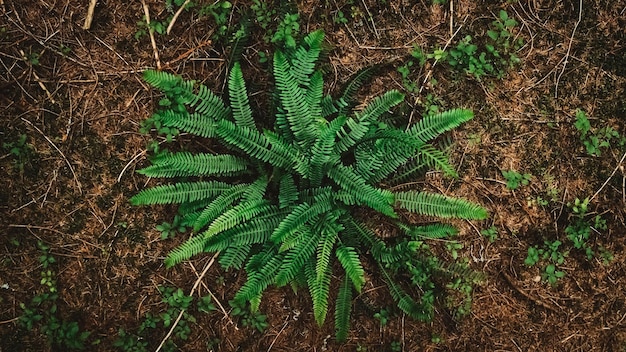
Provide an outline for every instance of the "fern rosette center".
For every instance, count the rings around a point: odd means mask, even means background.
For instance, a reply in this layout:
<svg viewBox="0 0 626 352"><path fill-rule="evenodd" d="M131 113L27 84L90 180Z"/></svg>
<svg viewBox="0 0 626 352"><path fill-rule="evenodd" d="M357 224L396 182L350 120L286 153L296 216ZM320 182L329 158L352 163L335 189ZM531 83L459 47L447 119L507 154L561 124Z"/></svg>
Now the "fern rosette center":
<svg viewBox="0 0 626 352"><path fill-rule="evenodd" d="M350 82L339 99L324 94L323 74L315 68L322 49L323 32L317 31L306 36L296 49L275 52L273 59L276 110L273 114L273 130L260 130L254 118L240 64L233 63L228 80L228 99L224 100L205 87L164 72L146 71L144 80L167 94L174 103L168 109L158 112L159 121L164 126L217 141L231 150L229 154L192 153L188 152L166 153L152 159L152 164L138 172L149 177L185 177L186 181L145 189L130 199L133 204L178 204L183 226L192 227L194 235L168 255L165 262L168 268L203 252L220 252L220 263L225 268L245 269L248 277L233 299L240 303L249 302L252 310L257 310L264 290L271 285L281 286L291 284L309 288L315 319L320 326L325 320L328 309L333 263L337 261L345 274L340 286L335 305L335 319L338 339L345 339L353 292L360 292L366 280L362 261L370 252L401 311L423 320L432 314L432 297L425 293L417 302L392 278L401 264L417 270L425 265L420 257L421 241L429 237L445 237L455 234L457 230L448 225L413 226L399 221L398 209L434 217L472 219L485 219L488 213L481 207L465 200L419 191L392 192L379 186L380 182L387 179L399 181L413 177L427 167L438 168L451 175L455 174L445 155L429 143L439 135L458 126L474 117L471 111L459 109L428 116L409 128L396 124L389 112L405 98L399 91L391 90L373 99L362 109L355 111L354 95L372 71L362 70ZM385 243L355 215L364 207L380 213L398 226L406 235L392 244ZM426 292L434 292L429 278L420 283ZM429 275L437 275L436 270L424 270Z"/></svg>

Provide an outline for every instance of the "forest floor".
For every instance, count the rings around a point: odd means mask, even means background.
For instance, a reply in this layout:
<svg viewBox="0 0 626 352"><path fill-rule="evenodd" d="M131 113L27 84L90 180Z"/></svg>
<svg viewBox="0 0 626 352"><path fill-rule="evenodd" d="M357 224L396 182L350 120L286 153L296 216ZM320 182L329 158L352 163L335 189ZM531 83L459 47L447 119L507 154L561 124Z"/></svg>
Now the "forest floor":
<svg viewBox="0 0 626 352"><path fill-rule="evenodd" d="M253 1L198 1L174 20L170 34L162 33L179 6L175 0L98 1L89 29L83 29L88 12L87 0L0 0L0 217L0 351L64 351L71 347L95 351L155 351L166 338L178 311L162 297L184 297L197 282L194 301L210 295L215 309L190 308L165 346L169 350L196 351L626 351L626 193L624 164L626 144L626 1L577 0L387 0L265 1L267 9L252 10ZM459 222L460 235L441 246L442 257L463 262L484 275L482 283L471 290L471 310L463 315L442 300L431 323L412 320L396 309L389 293L373 281L354 302L349 340L336 343L331 318L320 328L315 323L308 294L274 287L264 296L260 311L266 317L246 319L233 315L228 302L245 280L245 272L222 271L210 252L167 270L162 260L186 235L164 240L156 226L174 221L175 207L132 207L127 199L155 182L133 172L146 164L149 142L156 139L164 146L165 138L139 132L142 122L151 116L161 97L141 79L143 70L157 67L201 82L221 95L234 46L228 40L243 21L250 21L250 36L240 55L254 110L267 109L272 80L265 58L274 48L268 41L287 12L297 13L300 34L323 28L328 48L324 62L328 92L333 92L361 68L382 63L382 68L359 94L365 100L393 88L406 93L405 116L413 121L430 112L460 107L472 109L476 117L443 140L460 177L455 180L433 171L417 182L427 188L484 205L491 215L483 222ZM152 44L145 18L147 9L155 32Z"/></svg>

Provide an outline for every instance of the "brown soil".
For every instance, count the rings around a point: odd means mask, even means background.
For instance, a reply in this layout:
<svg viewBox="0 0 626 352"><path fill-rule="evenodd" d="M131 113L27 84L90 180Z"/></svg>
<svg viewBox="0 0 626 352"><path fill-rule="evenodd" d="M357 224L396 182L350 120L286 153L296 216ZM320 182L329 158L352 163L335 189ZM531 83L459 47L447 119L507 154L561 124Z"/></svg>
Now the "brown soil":
<svg viewBox="0 0 626 352"><path fill-rule="evenodd" d="M366 65L391 62L363 93L364 100L391 88L404 89L397 67L407 60L412 45L430 52L467 35L484 39L487 28L503 8L520 23L515 32L526 44L516 53L522 60L502 78L474 79L443 64L414 67L411 79L425 87L406 98L417 119L423 111L427 93L437 97L441 108L467 107L475 111L476 118L453 133L453 162L461 175L457 181L435 175L426 179L427 186L450 195L468 198L487 206L491 218L483 223L462 224L460 255L469 259L472 268L485 273L485 282L474 290L471 314L457 320L441 307L432 323L421 323L397 313L382 328L370 307L392 307L393 301L375 279L366 287L367 297L355 299L350 336L346 343L335 343L332 319L320 328L315 325L308 295L285 288L268 290L260 307L271 325L263 333L238 325L222 313L198 314L188 341L175 340L181 351L205 351L208 341L217 338L219 351L390 351L394 341L405 351L626 351L626 259L623 254L626 238L623 148L614 143L595 158L586 154L574 125L576 109L585 109L594 127L610 126L626 136L626 1L570 0L469 1L451 0L445 5L433 5L431 0L296 1L303 30L324 29L329 47L328 89L339 87L350 75ZM138 133L140 123L152 113L160 97L140 79L143 69L157 67L149 37L133 38L144 11L140 1L98 1L90 30L81 29L87 13L86 1L0 0L0 141L10 144L25 134L33 150L18 166L7 148L1 150L0 225L0 351L54 351L38 328L30 332L18 324L22 304L42 292L38 240L48 244L57 261L53 266L59 291L58 316L91 332L86 350L111 351L120 328L135 332L146 313L161 314L166 308L157 290L160 285L179 287L188 293L212 255L207 253L172 269L163 267L163 258L181 239L163 241L154 226L172 219L175 209L162 207L131 207L127 199L149 184L157 184L133 172L146 163L146 145L153 137ZM180 15L170 35L156 35L156 50L165 69L202 82L220 93L230 56L229 47L210 39L216 22L191 11ZM529 247L551 240L566 240L564 230L573 219L566 203L594 195L588 210L607 219L608 230L592 233L589 243L594 248L606 248L615 258L607 264L572 248L561 269L566 273L555 288L538 279L540 268L523 265ZM264 108L270 83L267 67L258 61L257 51L270 49L258 27L243 52L246 76L259 109ZM246 278L243 272L223 272L214 264L203 279L196 295L213 294L224 307ZM530 184L513 191L506 189L501 171L512 169L533 175ZM154 19L167 18L166 1L151 0L146 3ZM161 327L150 333L148 350L155 350L168 331ZM493 244L480 235L481 230L494 225L499 237ZM247 8L249 2L233 0L232 27L238 20L237 10ZM347 16L348 24L332 23L339 8ZM550 200L546 206L536 203L537 196Z"/></svg>

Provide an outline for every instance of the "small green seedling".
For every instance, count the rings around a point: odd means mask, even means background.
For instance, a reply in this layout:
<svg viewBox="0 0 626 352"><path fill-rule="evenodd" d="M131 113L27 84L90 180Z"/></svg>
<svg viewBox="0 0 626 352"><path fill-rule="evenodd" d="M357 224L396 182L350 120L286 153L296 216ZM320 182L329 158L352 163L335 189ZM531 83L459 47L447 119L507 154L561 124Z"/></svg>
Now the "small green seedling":
<svg viewBox="0 0 626 352"><path fill-rule="evenodd" d="M151 29L155 33L162 35L166 33L167 25L168 27L168 21L164 22L156 20L151 20L149 26L146 19L144 15L141 20L136 23L138 28L135 33L134 36L135 39L138 40L147 35Z"/></svg>
<svg viewBox="0 0 626 352"><path fill-rule="evenodd" d="M184 233L186 230L185 226L181 226L181 219L179 215L176 215L171 223L165 222L164 221L161 225L157 225L156 228L161 234L161 239L165 239L172 238L178 233Z"/></svg>
<svg viewBox="0 0 626 352"><path fill-rule="evenodd" d="M272 43L282 43L286 48L290 48L292 49L296 47L296 39L299 33L300 28L299 19L299 14L295 13L293 14L287 13L279 24L277 29L271 40Z"/></svg>
<svg viewBox="0 0 626 352"><path fill-rule="evenodd" d="M13 157L14 161L14 167L21 172L23 171L25 165L34 154L34 149L32 145L27 142L27 134L21 134L16 141L12 142L6 142L2 144L2 148L6 151Z"/></svg>
<svg viewBox="0 0 626 352"><path fill-rule="evenodd" d="M374 314L374 318L378 320L380 324L381 327L383 327L387 325L389 321L390 317L390 311L386 309L383 308L378 312Z"/></svg>
<svg viewBox="0 0 626 352"><path fill-rule="evenodd" d="M77 322L60 319L57 303L58 293L56 274L50 267L57 261L49 254L49 247L40 241L38 246L42 253L39 259L43 267L48 269L41 272L41 278L40 283L44 291L36 295L32 298L29 304L21 303L19 304L24 313L17 319L21 326L29 330L33 330L38 328L41 333L46 336L50 345L55 350L60 349L64 350L71 349L76 349L81 350L85 348L85 344L91 333L87 331L81 331ZM99 340L94 340L91 345L99 343Z"/></svg>
<svg viewBox="0 0 626 352"><path fill-rule="evenodd" d="M558 279L562 278L566 275L563 271L557 270L555 265L554 264L550 264L548 265L547 265L542 274L542 278L547 281L550 285L555 286L556 286Z"/></svg>
<svg viewBox="0 0 626 352"><path fill-rule="evenodd" d="M393 352L398 352L402 351L402 343L399 341L392 341L390 345L390 350Z"/></svg>
<svg viewBox="0 0 626 352"><path fill-rule="evenodd" d="M502 174L506 181L506 187L511 190L519 189L520 185L527 186L529 183L532 177L529 173L522 174L514 170L502 170Z"/></svg>
<svg viewBox="0 0 626 352"><path fill-rule="evenodd" d="M232 308L231 315L240 317L242 325L246 327L251 327L262 333L266 330L269 325L267 321L267 316L260 313L257 309L253 312L247 307L241 304L236 301L229 301Z"/></svg>
<svg viewBox="0 0 626 352"><path fill-rule="evenodd" d="M552 242L548 241L544 241L543 247L539 248L533 246L529 247L527 256L524 263L528 266L533 266L541 260L548 260L555 264L564 264L565 256L569 255L567 251L563 252L558 249L562 245L562 241L556 240Z"/></svg>
<svg viewBox="0 0 626 352"><path fill-rule="evenodd" d="M614 143L617 143L620 147L626 145L626 138L622 136L610 126L605 126L592 132L591 124L584 110L576 109L576 121L574 125L580 133L580 139L582 142L588 155L597 157L601 155L601 149L609 147Z"/></svg>
<svg viewBox="0 0 626 352"><path fill-rule="evenodd" d="M131 333L127 333L122 327L118 331L118 335L117 339L113 342L113 346L116 347L125 352L143 352L147 351L148 342L143 340L141 337Z"/></svg>
<svg viewBox="0 0 626 352"><path fill-rule="evenodd" d="M228 23L232 7L232 3L228 1L221 0L204 6L198 12L200 16L212 16L215 22L215 27L216 29L213 35L214 40L218 40L226 37L228 33Z"/></svg>
<svg viewBox="0 0 626 352"><path fill-rule="evenodd" d="M491 226L490 228L482 230L481 233L484 237L488 239L490 243L494 243L498 236L497 228L495 226Z"/></svg>
<svg viewBox="0 0 626 352"><path fill-rule="evenodd" d="M206 313L210 313L218 309L216 307L212 302L211 296L205 296L200 298L200 299L197 303L197 307L198 311Z"/></svg>

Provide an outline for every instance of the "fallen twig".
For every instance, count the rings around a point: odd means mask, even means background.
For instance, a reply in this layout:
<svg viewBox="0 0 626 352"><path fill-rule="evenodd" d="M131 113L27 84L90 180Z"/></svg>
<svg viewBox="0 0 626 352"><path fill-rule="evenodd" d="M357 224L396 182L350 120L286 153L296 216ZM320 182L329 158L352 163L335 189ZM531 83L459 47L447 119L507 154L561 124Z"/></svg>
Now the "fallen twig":
<svg viewBox="0 0 626 352"><path fill-rule="evenodd" d="M615 174L622 166L622 164L626 158L626 153L624 153L621 158L617 165L614 169L611 174L605 181L602 185L593 195L590 199L590 201L594 199L601 191Z"/></svg>
<svg viewBox="0 0 626 352"><path fill-rule="evenodd" d="M125 172L130 166L131 164L137 160L137 159L145 154L146 154L147 150L143 150L130 160L124 167L120 173L117 179L117 182L120 182L122 177Z"/></svg>
<svg viewBox="0 0 626 352"><path fill-rule="evenodd" d="M144 11L150 39L156 62L157 69L161 71L161 65L159 55L156 44L154 36L154 31L150 26L150 18L149 9L147 5L144 0L142 0L142 3Z"/></svg>
<svg viewBox="0 0 626 352"><path fill-rule="evenodd" d="M87 15L84 22L83 29L87 30L90 29L93 19L95 9L97 2L97 0L90 0L90 3L88 9Z"/></svg>
<svg viewBox="0 0 626 352"><path fill-rule="evenodd" d="M167 34L169 35L172 29L174 24L179 16L185 8L190 1L191 0L186 0L177 11L173 16L167 28L166 33Z"/></svg>
<svg viewBox="0 0 626 352"><path fill-rule="evenodd" d="M56 102L52 95L47 88L42 82L42 81L34 70L32 70L33 75L35 79L35 80L42 89L46 94L49 100L54 104L56 104ZM20 49L20 54L22 55L22 59L27 63L28 63L28 59L24 51Z"/></svg>
<svg viewBox="0 0 626 352"><path fill-rule="evenodd" d="M580 24L582 17L582 11L583 1L579 0L579 10L578 19L576 23L572 32L572 34L569 41L568 49L565 56L563 61L563 65L562 69L557 78L555 85L555 96L553 97L557 98L558 96L558 87L560 79L564 72L568 62L575 33L579 24Z"/></svg>

